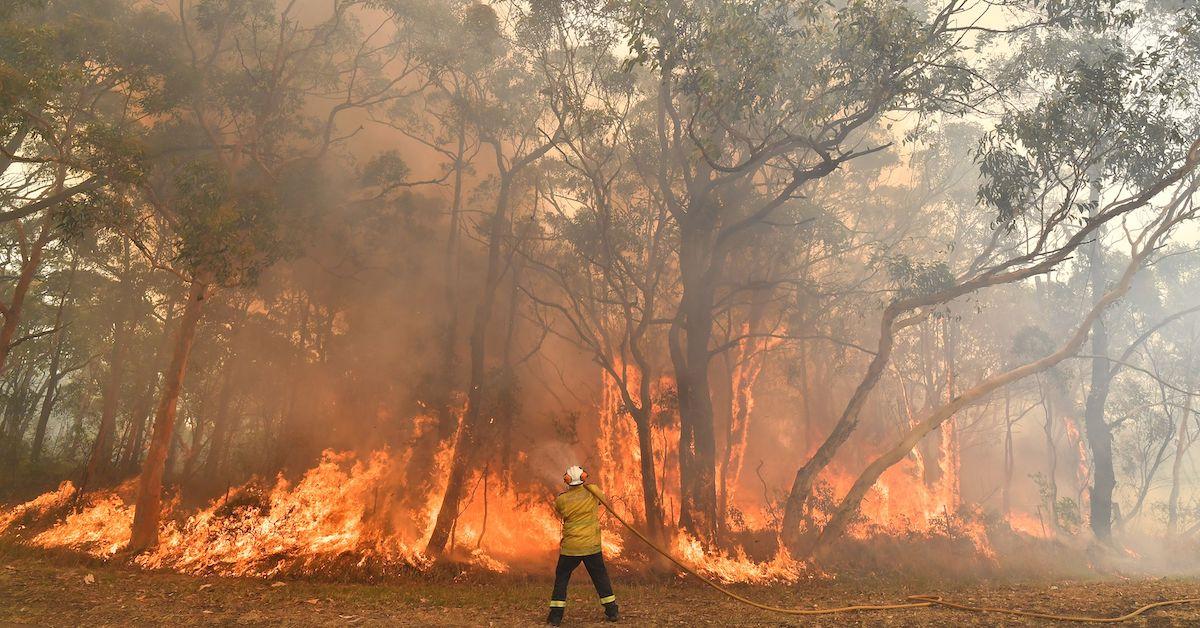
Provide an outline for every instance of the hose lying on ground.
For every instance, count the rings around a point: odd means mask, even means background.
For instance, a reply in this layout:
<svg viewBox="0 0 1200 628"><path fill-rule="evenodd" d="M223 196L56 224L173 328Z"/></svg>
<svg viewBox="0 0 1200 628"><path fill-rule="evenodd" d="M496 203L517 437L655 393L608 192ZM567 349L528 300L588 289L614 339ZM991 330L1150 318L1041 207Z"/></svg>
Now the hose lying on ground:
<svg viewBox="0 0 1200 628"><path fill-rule="evenodd" d="M767 611L791 615L827 615L859 611L894 610L932 607L937 606L970 612L1003 614L1049 620L1086 623L1121 623L1137 617L1150 610L1161 607L1193 603L1200 603L1200 597L1176 599L1147 604L1126 614L1115 617L1096 617L1055 614L996 607L977 607L944 600L940 596L928 595L909 595L905 603L878 605L855 605L817 609L786 608L760 603L733 592L699 573L662 548L618 514L607 501L592 485L584 485L622 525L657 552L685 571L726 596L748 605Z"/></svg>

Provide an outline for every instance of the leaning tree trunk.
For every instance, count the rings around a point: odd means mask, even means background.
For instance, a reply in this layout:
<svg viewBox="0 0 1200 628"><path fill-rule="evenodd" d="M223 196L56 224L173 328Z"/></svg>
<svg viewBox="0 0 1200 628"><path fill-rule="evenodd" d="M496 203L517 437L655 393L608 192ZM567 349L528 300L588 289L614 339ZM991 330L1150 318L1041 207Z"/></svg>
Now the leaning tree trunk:
<svg viewBox="0 0 1200 628"><path fill-rule="evenodd" d="M1049 355L993 376L965 391L948 403L936 409L911 429L898 445L871 462L856 480L822 531L815 544L807 549L806 555L811 555L831 541L840 537L861 505L863 499L887 469L904 459L922 438L938 427L960 410L1005 386L1050 369L1077 352L1087 339L1089 330L1108 306L1127 293L1137 271L1155 246L1167 227L1159 226L1140 249L1133 255L1119 283L1099 298L1067 341Z"/></svg>
<svg viewBox="0 0 1200 628"><path fill-rule="evenodd" d="M889 361L895 340L896 328L895 323L901 312L899 307L892 305L885 309L880 322L880 338L877 349L863 378L848 402L833 429L811 457L796 473L785 504L781 533L781 538L786 546L792 549L799 548L801 527L816 478L832 461L836 453L848 440L857 427L860 414L870 394L880 380Z"/></svg>
<svg viewBox="0 0 1200 628"><path fill-rule="evenodd" d="M7 365L7 361L20 320L26 297L40 264L45 246L49 241L52 231L48 218L44 218L37 238L30 247L29 254L24 260L10 302L0 307L0 312L3 316L3 323L0 327L0 374L3 374Z"/></svg>
<svg viewBox="0 0 1200 628"><path fill-rule="evenodd" d="M57 399L57 387L61 376L59 372L62 352L61 341L57 341L49 364L45 391L43 396L30 453L30 465L37 465L40 460L41 453L43 449L49 421L55 403Z"/></svg>
<svg viewBox="0 0 1200 628"><path fill-rule="evenodd" d="M182 388L188 359L200 317L207 290L207 285L193 278L190 285L186 303L176 334L171 365L167 371L154 421L150 445L138 482L137 497L130 541L126 549L132 552L140 552L152 547L157 543L161 504L161 492L167 457L173 438L178 398Z"/></svg>

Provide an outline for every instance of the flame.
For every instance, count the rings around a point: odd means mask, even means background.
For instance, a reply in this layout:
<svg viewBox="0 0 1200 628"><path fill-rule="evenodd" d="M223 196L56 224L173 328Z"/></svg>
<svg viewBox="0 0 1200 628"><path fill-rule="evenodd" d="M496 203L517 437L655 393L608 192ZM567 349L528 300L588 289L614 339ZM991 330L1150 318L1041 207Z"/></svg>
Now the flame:
<svg viewBox="0 0 1200 628"><path fill-rule="evenodd" d="M697 539L682 534L676 537L674 548L676 556L704 575L728 583L741 583L764 584L779 582L794 582L811 573L804 562L793 560L786 550L781 548L770 562L753 562L740 547L732 557L722 552L706 551L703 546Z"/></svg>
<svg viewBox="0 0 1200 628"><path fill-rule="evenodd" d="M1008 524L1012 530L1036 538L1050 538L1051 536L1045 522L1037 517L1024 512L1014 511L1008 516Z"/></svg>
<svg viewBox="0 0 1200 628"><path fill-rule="evenodd" d="M44 548L68 548L84 551L95 556L104 557L112 556L128 543L133 519L133 510L125 505L124 500L114 492L98 498L88 507L68 515L61 523L35 536L32 541L33 545Z"/></svg>
<svg viewBox="0 0 1200 628"><path fill-rule="evenodd" d="M1084 491L1090 484L1090 470L1086 445L1078 427L1074 419L1068 416L1064 416L1064 426L1069 444L1075 451L1077 455L1076 477L1078 486Z"/></svg>
<svg viewBox="0 0 1200 628"><path fill-rule="evenodd" d="M377 575L430 568L433 561L422 552L432 530L445 487L443 479L419 496L405 495L405 473L411 452L396 454L384 449L366 454L326 451L315 466L293 481L279 475L272 484L254 480L190 514L181 512L177 501L166 501L159 545L133 560L142 567L196 574L259 577L321 573ZM553 512L551 496L486 467L472 476L450 539L452 556L476 568L497 573L548 568L556 554L562 526ZM969 539L981 556L994 557L981 516L962 505L959 490L959 443L953 421L943 428L936 462L922 459L917 452L885 471L862 503L860 517L848 533L862 540L880 535L908 539L916 533ZM72 513L57 515L77 500L75 486L66 481L55 490L0 514L0 533L18 533L41 521L40 531L24 535L27 544L45 548L66 548L103 558L115 557L128 542L133 515L132 484L79 498ZM596 440L600 483L623 516L644 521L640 457L636 429L613 379L606 376L599 401ZM792 558L781 546L768 561L751 559L741 547L719 552L678 531L668 542L680 559L704 575L726 582L793 582L816 573L812 566ZM737 473L747 440L742 428L731 446L728 529L740 534L775 537L779 520L773 505L754 501L746 491L736 492ZM651 408L656 478L668 530L678 521L678 422L661 420L662 408ZM857 476L834 465L821 476L830 493L813 514L813 525L823 525L831 513L819 511L839 502ZM625 532L605 517L604 551L612 563L636 570L645 564L640 555L627 557ZM757 375L755 359L747 359L736 375L743 385L735 396L734 416L746 422L754 404L749 385ZM1035 537L1046 537L1045 526L1028 514L1012 512L1008 522L1013 531ZM452 439L433 455L430 477L445 478L456 446ZM943 473L937 487L926 486L923 470L926 464L939 464ZM672 382L664 377L654 383L655 399L665 397ZM639 374L623 372L631 389L637 390ZM416 419L424 429L434 429L433 421ZM527 463L524 452L517 452L518 462Z"/></svg>
<svg viewBox="0 0 1200 628"><path fill-rule="evenodd" d="M422 550L433 525L440 490L431 492L426 504L417 512L402 512L390 494L403 461L382 450L361 458L354 453L325 451L320 462L294 483L280 476L269 491L260 491L251 483L220 498L181 521L175 516L179 505L168 501L158 546L134 559L139 566L197 574L265 577L351 570L374 574L425 569L432 563ZM518 493L508 481L489 489L486 502L479 491L473 491L460 514L454 541L470 564L489 571L506 572L511 560L527 558L538 551L547 556L556 550L560 526L543 498ZM28 543L41 548L67 548L105 559L115 555L128 543L133 515L130 486L92 495L87 504L34 536ZM59 489L0 514L4 529L21 518L48 512L67 503L75 488L66 482ZM614 556L620 553L620 542L609 542L606 547ZM448 462L449 455L442 451L437 458L440 465ZM482 477L470 480L478 487Z"/></svg>
<svg viewBox="0 0 1200 628"><path fill-rule="evenodd" d="M65 506L75 493L76 489L73 483L69 481L63 481L56 490L45 493L34 499L17 506L7 513L0 511L0 533L7 532L14 524L27 518L40 518L50 511L59 509Z"/></svg>

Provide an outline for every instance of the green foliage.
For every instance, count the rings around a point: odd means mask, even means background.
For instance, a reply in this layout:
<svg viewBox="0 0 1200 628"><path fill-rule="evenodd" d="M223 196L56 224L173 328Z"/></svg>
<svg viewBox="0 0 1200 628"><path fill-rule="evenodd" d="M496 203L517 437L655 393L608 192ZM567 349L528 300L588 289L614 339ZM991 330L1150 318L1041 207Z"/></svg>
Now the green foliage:
<svg viewBox="0 0 1200 628"><path fill-rule="evenodd" d="M1037 487L1040 498L1043 513L1047 516L1052 512L1056 515L1055 529L1073 536L1079 533L1083 524L1083 518L1078 504L1075 500L1068 497L1059 496L1052 506L1051 502L1054 492L1049 479L1043 473L1039 472L1029 476L1034 482Z"/></svg>
<svg viewBox="0 0 1200 628"><path fill-rule="evenodd" d="M1082 189L1097 167L1102 168L1101 176L1145 187L1179 164L1200 122L1195 115L1196 72L1195 59L1184 43L1200 18L1200 11L1181 11L1172 16L1176 30L1163 30L1154 17L1119 9L1116 2L1053 2L1035 5L1048 11L1050 22L1083 27L1084 31L1032 43L1012 59L1011 66L1024 86L1043 88L1033 106L1012 108L980 142L976 158L983 178L978 199L996 211L996 223L1011 227L1014 221L1045 202L1067 202L1075 217L1086 216L1088 209ZM1135 38L1127 34L1136 22L1140 28L1157 29L1157 35Z"/></svg>
<svg viewBox="0 0 1200 628"><path fill-rule="evenodd" d="M284 232L280 230L279 217L284 208L277 191L260 179L235 179L223 168L211 162L197 161L187 165L174 180L179 194L175 201L175 213L180 218L175 232L177 240L176 262L191 273L219 284L235 286L253 283L264 269L285 253Z"/></svg>
<svg viewBox="0 0 1200 628"><path fill-rule="evenodd" d="M364 167L361 176L364 185L389 189L406 182L412 171L397 150L389 150L374 156Z"/></svg>
<svg viewBox="0 0 1200 628"><path fill-rule="evenodd" d="M903 255L897 255L884 258L883 263L889 277L896 286L899 298L909 298L936 293L954 284L954 277L948 265L943 261L929 261L915 260Z"/></svg>

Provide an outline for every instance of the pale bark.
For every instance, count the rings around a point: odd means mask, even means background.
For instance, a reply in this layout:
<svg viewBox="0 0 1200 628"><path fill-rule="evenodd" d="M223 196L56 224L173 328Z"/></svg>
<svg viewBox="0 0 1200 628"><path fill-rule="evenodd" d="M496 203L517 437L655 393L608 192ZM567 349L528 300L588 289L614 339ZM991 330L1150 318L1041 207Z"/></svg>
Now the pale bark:
<svg viewBox="0 0 1200 628"><path fill-rule="evenodd" d="M183 385L187 363L207 292L207 285L193 278L190 284L186 304L176 333L171 364L167 371L154 422L150 445L138 482L136 503L130 541L126 549L131 552L140 552L157 545L161 510L161 493L167 458L174 434L178 399Z"/></svg>
<svg viewBox="0 0 1200 628"><path fill-rule="evenodd" d="M1026 363L988 378L965 391L948 403L932 411L905 435L900 443L870 463L857 479L841 502L808 554L812 553L842 535L866 495L887 469L904 459L923 437L952 417L960 410L984 398L998 389L1049 369L1075 354L1086 341L1094 323L1111 304L1128 292L1134 277L1161 238L1183 218L1174 212L1181 202L1178 196L1154 224L1135 242L1130 261L1118 283L1097 300L1070 337L1052 353L1040 359Z"/></svg>

